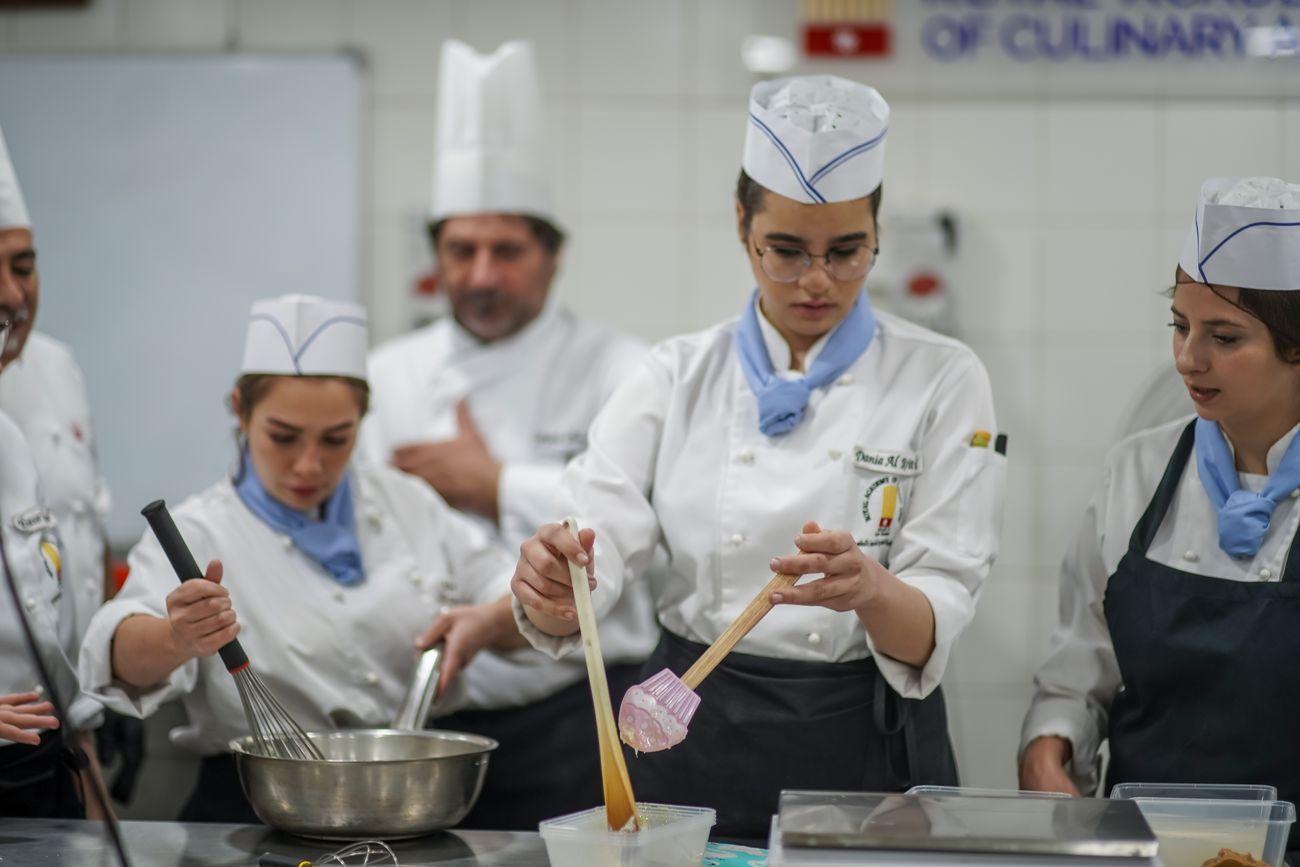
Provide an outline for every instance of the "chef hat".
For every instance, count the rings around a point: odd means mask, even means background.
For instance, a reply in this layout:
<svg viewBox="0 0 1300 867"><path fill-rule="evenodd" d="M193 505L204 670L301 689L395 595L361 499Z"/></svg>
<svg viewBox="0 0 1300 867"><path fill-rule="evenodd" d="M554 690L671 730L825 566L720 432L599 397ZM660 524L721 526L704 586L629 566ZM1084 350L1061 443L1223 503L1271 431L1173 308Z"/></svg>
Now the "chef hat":
<svg viewBox="0 0 1300 867"><path fill-rule="evenodd" d="M830 75L818 75L761 82L753 86L743 160L744 171L762 187L796 201L808 204L853 200L869 195L881 184L890 108L881 95L869 86Z"/></svg>
<svg viewBox="0 0 1300 867"><path fill-rule="evenodd" d="M1300 186L1270 177L1212 178L1203 183L1195 217L1186 237L1179 265L1190 277L1201 282L1252 289L1275 290L1300 290Z"/></svg>
<svg viewBox="0 0 1300 867"><path fill-rule="evenodd" d="M365 310L356 304L303 295L287 295L254 303L250 314L241 373L300 375L333 375L366 380L367 338Z"/></svg>
<svg viewBox="0 0 1300 867"><path fill-rule="evenodd" d="M479 55L469 46L457 40L447 40L442 47L437 115L435 157L430 218L434 221L457 215L492 213L526 214L554 221L544 144L540 94L531 45L522 41L507 42L490 55Z"/></svg>
<svg viewBox="0 0 1300 867"><path fill-rule="evenodd" d="M0 229L19 228L31 228L30 220L21 190L16 177L3 136L0 130Z"/></svg>

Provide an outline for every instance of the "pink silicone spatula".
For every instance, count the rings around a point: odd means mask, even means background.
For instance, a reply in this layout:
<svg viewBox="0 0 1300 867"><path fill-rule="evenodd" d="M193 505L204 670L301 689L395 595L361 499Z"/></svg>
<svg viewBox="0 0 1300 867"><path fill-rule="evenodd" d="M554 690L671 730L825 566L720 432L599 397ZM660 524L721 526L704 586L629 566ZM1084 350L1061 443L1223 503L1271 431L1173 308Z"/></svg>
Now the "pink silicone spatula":
<svg viewBox="0 0 1300 867"><path fill-rule="evenodd" d="M631 687L626 693L620 706L618 727L620 738L637 752L652 752L667 749L681 742L686 736L689 723L701 701L695 690L735 646L773 607L769 599L771 593L792 586L801 576L778 574L757 594L735 620L683 675L679 678L666 668L642 683Z"/></svg>

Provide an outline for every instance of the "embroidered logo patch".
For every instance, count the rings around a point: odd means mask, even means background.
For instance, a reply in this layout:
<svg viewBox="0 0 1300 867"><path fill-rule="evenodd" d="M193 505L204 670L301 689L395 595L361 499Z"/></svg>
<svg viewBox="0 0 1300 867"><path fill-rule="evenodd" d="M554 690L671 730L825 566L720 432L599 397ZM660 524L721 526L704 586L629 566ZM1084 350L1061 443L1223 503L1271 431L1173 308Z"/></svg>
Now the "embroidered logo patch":
<svg viewBox="0 0 1300 867"><path fill-rule="evenodd" d="M864 492L861 507L861 511L867 530L865 537L855 541L860 546L885 546L890 544L897 530L899 514L901 510L899 480L898 476L886 476L872 482Z"/></svg>
<svg viewBox="0 0 1300 867"><path fill-rule="evenodd" d="M891 451L871 450L858 446L854 447L854 463L856 467L883 473L889 473L902 476L918 475L922 469L920 457L917 455Z"/></svg>
<svg viewBox="0 0 1300 867"><path fill-rule="evenodd" d="M56 521L48 509L41 507L34 507L11 517L10 522L12 529L25 534L30 534L53 529L56 525Z"/></svg>
<svg viewBox="0 0 1300 867"><path fill-rule="evenodd" d="M62 568L60 551L56 542L52 536L46 536L42 541L40 547L43 562L48 576L61 583L62 577Z"/></svg>

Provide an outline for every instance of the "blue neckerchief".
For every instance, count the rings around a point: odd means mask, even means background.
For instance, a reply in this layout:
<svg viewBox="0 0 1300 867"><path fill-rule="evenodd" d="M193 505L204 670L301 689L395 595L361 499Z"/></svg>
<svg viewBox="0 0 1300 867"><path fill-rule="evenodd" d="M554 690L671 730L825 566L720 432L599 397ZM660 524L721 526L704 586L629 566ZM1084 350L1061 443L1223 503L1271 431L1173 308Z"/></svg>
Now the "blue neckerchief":
<svg viewBox="0 0 1300 867"><path fill-rule="evenodd" d="M755 300L758 294L757 288L740 320L735 337L736 348L745 377L758 402L760 431L767 436L783 435L797 426L802 419L812 391L833 381L866 351L874 335L876 321L864 288L850 313L835 329L805 375L797 379L785 379L775 374L761 331Z"/></svg>
<svg viewBox="0 0 1300 867"><path fill-rule="evenodd" d="M1262 491L1258 493L1241 489L1233 455L1217 423L1198 418L1195 429L1195 444L1198 474L1204 489L1218 512L1219 547L1231 556L1240 558L1253 557L1258 553L1278 502L1300 487L1300 434L1293 438L1277 467L1269 476Z"/></svg>
<svg viewBox="0 0 1300 867"><path fill-rule="evenodd" d="M236 492L250 511L275 531L287 534L301 551L317 562L340 584L353 587L365 578L357 537L349 474L345 474L339 485L323 505L323 520L315 521L281 503L269 494L263 486L249 457L245 451L242 478L235 483Z"/></svg>

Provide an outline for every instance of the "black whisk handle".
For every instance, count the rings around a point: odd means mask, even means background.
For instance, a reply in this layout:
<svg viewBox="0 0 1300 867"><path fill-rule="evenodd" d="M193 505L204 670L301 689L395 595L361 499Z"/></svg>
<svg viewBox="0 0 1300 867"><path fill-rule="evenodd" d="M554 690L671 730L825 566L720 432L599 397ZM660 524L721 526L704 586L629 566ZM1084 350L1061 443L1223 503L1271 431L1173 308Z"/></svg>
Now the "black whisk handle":
<svg viewBox="0 0 1300 867"><path fill-rule="evenodd" d="M164 500L160 499L150 503L142 509L141 513L149 524L178 577L182 581L204 577L187 545L178 530L167 508Z"/></svg>
<svg viewBox="0 0 1300 867"><path fill-rule="evenodd" d="M164 500L159 499L148 504L140 511L149 524L173 568L181 582L194 579L202 579L205 575L199 568L192 554L171 517ZM233 674L248 666L248 659L237 639L234 639L218 651L228 670Z"/></svg>

